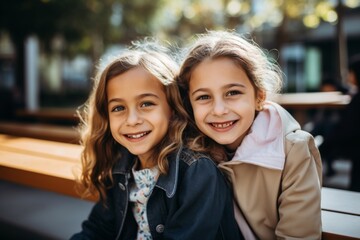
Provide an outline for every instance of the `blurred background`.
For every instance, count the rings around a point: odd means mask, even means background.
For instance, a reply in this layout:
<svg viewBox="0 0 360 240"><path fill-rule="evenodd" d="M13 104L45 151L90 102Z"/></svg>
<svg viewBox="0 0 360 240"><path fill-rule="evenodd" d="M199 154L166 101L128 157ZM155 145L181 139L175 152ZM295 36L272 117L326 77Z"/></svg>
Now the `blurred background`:
<svg viewBox="0 0 360 240"><path fill-rule="evenodd" d="M145 36L155 36L163 40L182 45L194 34L203 32L207 29L234 29L251 37L262 47L272 52L281 65L286 77L283 92L302 92L318 90L322 79L326 75L334 76L339 83L343 84L346 77L347 61L352 55L360 52L360 0L198 0L188 0L180 1L170 0L134 1L124 0L16 0L0 2L0 64L1 118L16 117L15 109L26 109L31 110L47 107L59 107L72 108L78 106L84 102L89 92L94 66L100 59L121 49L123 45Z"/></svg>
<svg viewBox="0 0 360 240"><path fill-rule="evenodd" d="M331 91L347 92L348 60L360 52L360 0L160 0L14 0L10 1L2 0L0 4L0 134L6 134L39 138L64 142L78 143L78 133L74 130L79 121L75 113L77 108L85 102L92 86L92 78L97 65L108 57L121 51L125 45L147 36L152 36L180 47L187 43L193 35L207 30L232 29L253 39L273 57L278 61L284 73L285 79L283 93L301 93L327 91L321 87L328 81L335 86ZM81 221L87 216L93 203L54 193L12 184L6 181L0 181L0 236L10 239L20 239L35 235L37 239L65 239L80 228ZM325 176L324 186L347 189L349 185L349 174L352 162L342 159L333 164L337 172L336 176ZM323 109L305 109L307 116L301 123L305 130L312 131L319 115ZM326 118L339 118L338 109L327 109ZM48 233L34 235L34 228L48 229ZM293 109L287 109L295 115ZM46 210L38 212L46 206Z"/></svg>

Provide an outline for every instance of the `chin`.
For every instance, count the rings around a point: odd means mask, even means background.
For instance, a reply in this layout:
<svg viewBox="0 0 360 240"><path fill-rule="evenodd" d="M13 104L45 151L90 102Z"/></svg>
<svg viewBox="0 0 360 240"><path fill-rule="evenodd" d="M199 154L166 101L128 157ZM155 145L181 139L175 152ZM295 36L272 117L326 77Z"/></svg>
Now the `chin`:
<svg viewBox="0 0 360 240"><path fill-rule="evenodd" d="M219 139L217 140L213 138L214 141L221 145L228 145L233 143L235 141L225 140L227 139L223 140L225 139Z"/></svg>

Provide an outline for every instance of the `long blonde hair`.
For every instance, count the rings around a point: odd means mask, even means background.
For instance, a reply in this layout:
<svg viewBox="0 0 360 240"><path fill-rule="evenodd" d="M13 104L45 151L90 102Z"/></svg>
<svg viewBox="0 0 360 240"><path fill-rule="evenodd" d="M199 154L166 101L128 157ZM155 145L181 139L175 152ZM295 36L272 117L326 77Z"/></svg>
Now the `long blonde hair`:
<svg viewBox="0 0 360 240"><path fill-rule="evenodd" d="M98 71L95 79L93 88L88 100L80 114L82 120L80 125L81 135L81 143L84 147L81 157L83 170L80 180L82 188L83 195L94 194L99 194L103 201L106 197L106 190L113 185L112 170L114 166L121 157L119 149L122 147L113 138L110 130L107 103L106 86L108 81L112 78L136 67L142 67L155 77L163 84L168 103L173 112L169 127L166 136L157 146L154 152L154 157L161 173L166 175L168 168L168 163L167 156L172 152L178 149L183 143L183 133L187 125L189 118L183 106L179 91L175 81L178 71L178 64L167 54L160 48L154 48L154 42L150 46L149 43L126 49L122 54L116 57L102 70Z"/></svg>

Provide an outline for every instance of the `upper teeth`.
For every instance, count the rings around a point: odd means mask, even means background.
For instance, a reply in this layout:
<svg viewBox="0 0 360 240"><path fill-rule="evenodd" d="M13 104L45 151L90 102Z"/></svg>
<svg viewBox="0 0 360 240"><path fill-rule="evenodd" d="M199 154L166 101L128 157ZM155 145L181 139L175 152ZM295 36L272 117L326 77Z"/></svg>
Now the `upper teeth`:
<svg viewBox="0 0 360 240"><path fill-rule="evenodd" d="M142 133L131 135L126 135L130 138L134 138L133 139L139 138L147 134L148 133L144 132Z"/></svg>
<svg viewBox="0 0 360 240"><path fill-rule="evenodd" d="M225 128L230 126L234 123L232 122L229 122L225 123L212 123L213 126L217 128Z"/></svg>

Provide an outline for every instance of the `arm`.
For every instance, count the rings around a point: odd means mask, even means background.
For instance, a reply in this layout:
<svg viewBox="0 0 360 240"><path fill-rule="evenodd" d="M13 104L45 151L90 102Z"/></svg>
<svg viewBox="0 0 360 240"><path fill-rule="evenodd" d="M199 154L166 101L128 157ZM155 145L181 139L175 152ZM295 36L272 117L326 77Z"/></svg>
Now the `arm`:
<svg viewBox="0 0 360 240"><path fill-rule="evenodd" d="M320 155L316 147L313 139L311 135L302 131L297 131L287 136L286 154L287 156L282 178L281 191L278 201L279 207L279 221L276 230L276 234L279 239L321 239L321 170L321 162Z"/></svg>
<svg viewBox="0 0 360 240"><path fill-rule="evenodd" d="M228 217L232 219L227 220L227 229L234 229L231 234L236 237L231 239L240 239L238 234L237 227L233 214L232 196L230 191L223 176L211 160L205 158L201 158L194 162L187 170L178 185L176 196L177 196L178 206L168 220L165 228L164 237L166 239L216 239L221 223L224 218L224 212L229 211Z"/></svg>

